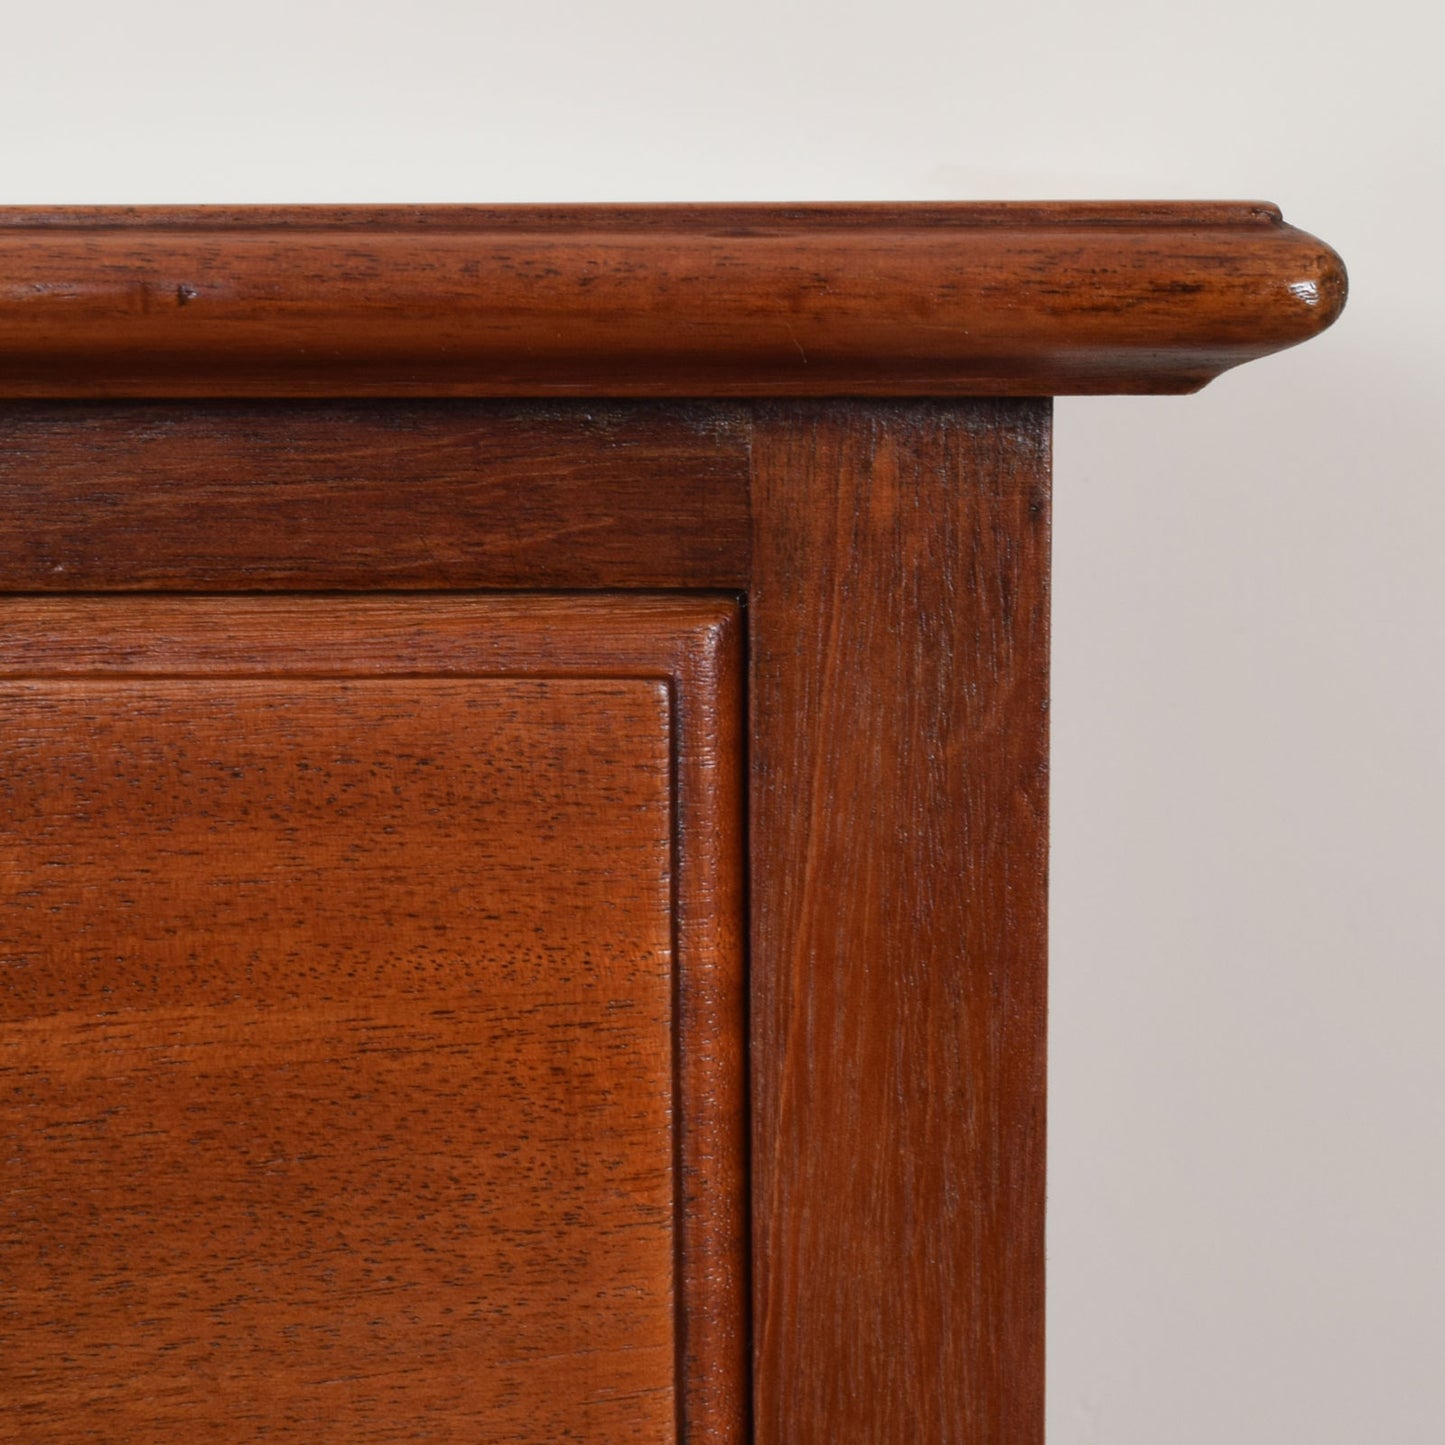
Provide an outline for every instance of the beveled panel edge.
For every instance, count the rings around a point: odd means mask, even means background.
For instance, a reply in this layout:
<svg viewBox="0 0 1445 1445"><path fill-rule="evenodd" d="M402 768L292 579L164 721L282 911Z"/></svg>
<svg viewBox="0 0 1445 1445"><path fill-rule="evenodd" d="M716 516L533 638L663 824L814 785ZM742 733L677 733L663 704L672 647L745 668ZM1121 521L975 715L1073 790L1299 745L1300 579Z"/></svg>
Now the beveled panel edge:
<svg viewBox="0 0 1445 1445"><path fill-rule="evenodd" d="M247 592L14 594L0 597L0 678L306 676L340 679L386 676L675 678L692 666L700 643L712 644L737 623L738 597L726 591L553 592L451 592L297 593L260 594ZM183 670L170 659L183 652Z"/></svg>
<svg viewBox="0 0 1445 1445"><path fill-rule="evenodd" d="M0 397L35 397L1035 395L1196 390L1224 369L1310 339L1339 315L1348 285L1340 257L1261 202L750 206L262 207L0 209Z"/></svg>

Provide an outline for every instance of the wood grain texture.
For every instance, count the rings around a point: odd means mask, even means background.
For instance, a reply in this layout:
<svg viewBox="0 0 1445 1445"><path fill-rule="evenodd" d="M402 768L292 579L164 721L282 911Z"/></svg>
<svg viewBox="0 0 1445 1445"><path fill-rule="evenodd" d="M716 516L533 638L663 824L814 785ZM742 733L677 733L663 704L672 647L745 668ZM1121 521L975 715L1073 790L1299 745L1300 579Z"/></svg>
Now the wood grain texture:
<svg viewBox="0 0 1445 1445"><path fill-rule="evenodd" d="M220 598L11 599L0 606L0 836L7 921L0 994L0 1439L562 1440L742 1442L746 1413L739 688L736 606L724 599L379 598L327 600Z"/></svg>
<svg viewBox="0 0 1445 1445"><path fill-rule="evenodd" d="M751 834L755 1403L757 1445L1038 1445L1042 1438L1048 410L1045 402L781 405L762 414L754 448L754 583L750 598L752 753Z"/></svg>
<svg viewBox="0 0 1445 1445"><path fill-rule="evenodd" d="M1347 283L1338 255L1261 203L999 205L320 208L0 210L0 395L15 397L280 396L638 396L1016 395L1192 391L1226 368L1313 337L1339 314Z"/></svg>
<svg viewBox="0 0 1445 1445"><path fill-rule="evenodd" d="M0 403L0 591L195 589L560 588L740 587L748 577L747 432L742 418L714 405L440 402L375 403Z"/></svg>

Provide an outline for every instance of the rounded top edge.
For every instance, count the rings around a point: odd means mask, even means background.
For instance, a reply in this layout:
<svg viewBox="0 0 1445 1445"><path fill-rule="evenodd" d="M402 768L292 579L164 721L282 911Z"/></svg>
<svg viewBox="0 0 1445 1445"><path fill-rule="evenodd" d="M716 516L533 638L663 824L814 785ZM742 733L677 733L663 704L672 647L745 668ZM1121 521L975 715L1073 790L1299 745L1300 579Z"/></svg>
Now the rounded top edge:
<svg viewBox="0 0 1445 1445"><path fill-rule="evenodd" d="M1344 306L1348 278L1338 253L1261 202L1063 202L689 207L96 208L83 211L0 210L0 396L825 396L1044 395L1193 390L1224 370L1308 339L1332 323Z"/></svg>

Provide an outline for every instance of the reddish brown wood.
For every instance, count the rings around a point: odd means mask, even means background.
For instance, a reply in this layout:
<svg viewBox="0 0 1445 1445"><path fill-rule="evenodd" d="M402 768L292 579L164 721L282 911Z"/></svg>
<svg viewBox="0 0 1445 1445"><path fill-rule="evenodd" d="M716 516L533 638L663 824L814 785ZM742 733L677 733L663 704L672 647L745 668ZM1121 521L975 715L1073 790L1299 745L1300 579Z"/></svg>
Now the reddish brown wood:
<svg viewBox="0 0 1445 1445"><path fill-rule="evenodd" d="M0 604L0 831L6 924L0 993L0 1439L538 1440L742 1442L746 1411L742 1142L740 746L737 608L725 599L389 598L336 600L213 598L12 599Z"/></svg>
<svg viewBox="0 0 1445 1445"><path fill-rule="evenodd" d="M0 674L0 840L8 869L0 996L0 1439L677 1439L701 1445L1038 1445L1041 1436L1047 403L981 397L1183 389L1324 329L1345 297L1340 258L1260 204L92 209L0 212ZM742 772L749 778L751 1103L744 1097ZM750 749L740 739L740 602L750 618ZM752 1127L750 1250L743 1140Z"/></svg>
<svg viewBox="0 0 1445 1445"><path fill-rule="evenodd" d="M753 1158L757 1445L1037 1445L1042 1439L1048 404L925 402L887 405L800 404L767 412L754 439L754 579L751 597Z"/></svg>
<svg viewBox="0 0 1445 1445"><path fill-rule="evenodd" d="M1329 325L1343 304L1346 275L1336 254L1261 203L900 206L130 209L0 211L0 396L1020 395L1193 390L1226 368L1307 339Z"/></svg>
<svg viewBox="0 0 1445 1445"><path fill-rule="evenodd" d="M0 591L430 587L551 588L743 587L748 576L747 431L744 419L716 407L435 401L384 405L340 402L273 404L10 403L0 412Z"/></svg>

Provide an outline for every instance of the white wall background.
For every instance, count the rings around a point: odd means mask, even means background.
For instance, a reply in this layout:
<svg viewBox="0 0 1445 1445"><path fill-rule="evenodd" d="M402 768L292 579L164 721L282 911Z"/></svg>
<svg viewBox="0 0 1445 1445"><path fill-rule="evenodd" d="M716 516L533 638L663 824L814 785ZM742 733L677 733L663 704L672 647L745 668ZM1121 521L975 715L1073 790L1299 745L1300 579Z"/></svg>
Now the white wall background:
<svg viewBox="0 0 1445 1445"><path fill-rule="evenodd" d="M6 0L0 25L0 202L1237 197L1273 199L1344 253L1354 291L1345 319L1321 341L1228 376L1193 399L1063 401L1058 405L1050 1382L1051 1445L1436 1445L1445 1435L1445 837L1445 580L1442 228L1441 10L1390 0L1363 8L1327 0L1101 0L1097 5L751 0L703 8L666 0L553 4L268 0L219 7L191 0Z"/></svg>

